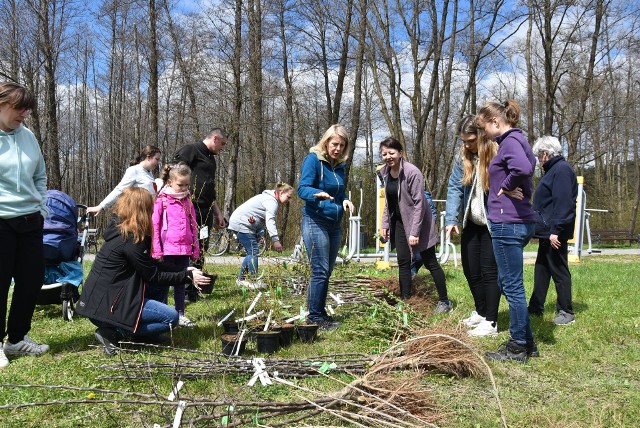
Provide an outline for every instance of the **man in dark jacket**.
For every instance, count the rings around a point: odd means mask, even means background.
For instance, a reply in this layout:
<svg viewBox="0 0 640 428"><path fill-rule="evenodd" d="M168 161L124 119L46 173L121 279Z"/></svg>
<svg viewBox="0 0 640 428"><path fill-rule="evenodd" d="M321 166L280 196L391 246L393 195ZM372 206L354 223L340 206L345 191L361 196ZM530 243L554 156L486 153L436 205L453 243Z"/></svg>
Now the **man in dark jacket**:
<svg viewBox="0 0 640 428"><path fill-rule="evenodd" d="M225 220L216 202L215 178L217 165L214 155L219 154L224 148L228 140L228 133L220 128L214 128L207 135L203 141L186 145L179 149L174 156L174 162L184 162L192 169L191 180L191 192L196 212L196 220L199 226L200 248L200 258L193 264L200 269L204 266L205 256L209 246L209 236L214 223L217 229L226 227ZM193 286L187 286L186 293L187 301L195 302L199 296Z"/></svg>
<svg viewBox="0 0 640 428"><path fill-rule="evenodd" d="M576 212L576 201L578 189L576 175L572 167L562 156L562 146L556 137L544 136L537 140L532 149L543 169L544 173L535 191L533 207L539 217L536 225L534 237L539 238L539 248L535 264L534 279L534 289L527 308L532 315L542 315L550 281L553 277L557 293L557 315L553 321L556 325L565 325L573 323L575 319L572 307L571 286L571 276L568 265L568 240L573 237Z"/></svg>
<svg viewBox="0 0 640 428"><path fill-rule="evenodd" d="M201 260L208 247L208 239L209 233L215 222L216 227L221 228L226 227L224 218L216 202L215 176L217 167L214 155L218 155L224 148L228 139L228 133L219 127L210 131L202 142L185 145L177 151L174 157L175 162L184 162L192 169L191 182L191 192L196 210L197 222L201 229Z"/></svg>

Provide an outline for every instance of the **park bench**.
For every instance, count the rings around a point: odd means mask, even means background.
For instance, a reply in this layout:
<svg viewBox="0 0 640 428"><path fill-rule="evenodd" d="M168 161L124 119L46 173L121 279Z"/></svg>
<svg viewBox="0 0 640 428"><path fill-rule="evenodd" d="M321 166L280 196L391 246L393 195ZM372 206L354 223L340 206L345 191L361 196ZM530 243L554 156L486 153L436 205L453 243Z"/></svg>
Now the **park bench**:
<svg viewBox="0 0 640 428"><path fill-rule="evenodd" d="M592 239L595 244L601 244L605 242L622 243L627 243L631 244L636 243L640 246L640 234L635 234L631 233L627 230L592 230L591 235Z"/></svg>

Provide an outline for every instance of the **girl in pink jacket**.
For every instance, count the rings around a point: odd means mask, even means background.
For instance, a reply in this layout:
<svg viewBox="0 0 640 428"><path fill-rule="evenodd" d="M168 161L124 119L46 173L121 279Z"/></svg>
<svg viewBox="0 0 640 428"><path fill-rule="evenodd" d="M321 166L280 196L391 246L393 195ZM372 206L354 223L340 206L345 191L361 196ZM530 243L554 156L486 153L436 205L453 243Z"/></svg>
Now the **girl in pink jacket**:
<svg viewBox="0 0 640 428"><path fill-rule="evenodd" d="M162 179L165 184L156 199L152 219L153 226L152 243L152 257L163 263L168 270L180 270L188 267L190 260L195 260L199 258L198 226L196 220L195 209L190 197L189 188L191 176L191 170L185 163L181 163L170 165L166 165L163 170ZM194 327L195 323L184 315L185 305L185 284L175 284L174 289L174 300L175 308L179 314L179 326ZM168 293L168 287L149 287L153 289L147 296L152 299L167 303Z"/></svg>

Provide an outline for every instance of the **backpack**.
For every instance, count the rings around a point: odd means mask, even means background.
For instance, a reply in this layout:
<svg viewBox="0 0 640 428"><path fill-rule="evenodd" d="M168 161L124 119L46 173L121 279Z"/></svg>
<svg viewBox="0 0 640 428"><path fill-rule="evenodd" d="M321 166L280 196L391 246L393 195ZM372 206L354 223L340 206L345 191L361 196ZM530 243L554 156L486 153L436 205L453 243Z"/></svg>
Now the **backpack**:
<svg viewBox="0 0 640 428"><path fill-rule="evenodd" d="M434 219L437 223L438 217L438 213L431 194L429 191L424 191L425 198L426 198L433 215Z"/></svg>
<svg viewBox="0 0 640 428"><path fill-rule="evenodd" d="M48 265L57 265L64 261L73 261L76 256L78 247L78 232L77 225L78 211L76 203L69 195L57 190L48 190L46 205L49 211L49 215L44 222L44 234L43 238L45 263Z"/></svg>

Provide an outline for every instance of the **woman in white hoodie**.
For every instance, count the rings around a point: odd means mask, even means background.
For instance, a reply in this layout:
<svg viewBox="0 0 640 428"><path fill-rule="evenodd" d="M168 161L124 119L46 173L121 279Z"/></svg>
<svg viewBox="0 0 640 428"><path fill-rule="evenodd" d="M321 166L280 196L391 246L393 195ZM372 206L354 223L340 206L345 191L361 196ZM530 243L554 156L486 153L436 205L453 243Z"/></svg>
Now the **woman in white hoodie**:
<svg viewBox="0 0 640 428"><path fill-rule="evenodd" d="M279 239L276 223L277 211L280 203L288 204L293 195L293 187L284 183L278 183L274 190L265 190L259 195L252 197L237 208L230 217L228 229L236 232L239 240L245 249L247 254L243 261L237 281L238 286L250 288L260 288L264 286L260 283L247 281L247 276L255 279L258 267L258 257L259 251L257 241L260 231L264 229L265 225L273 243L273 248L280 253L283 249Z"/></svg>
<svg viewBox="0 0 640 428"><path fill-rule="evenodd" d="M38 355L48 351L50 346L34 342L28 335L37 298L44 276L43 235L43 222L48 213L46 206L46 194L47 178L44 159L37 141L32 132L23 126L23 122L36 105L36 100L29 90L15 82L0 83L0 243L0 327L0 341L9 336L0 349L0 369L10 364L6 356ZM12 277L14 281L14 290L7 320L8 295Z"/></svg>

